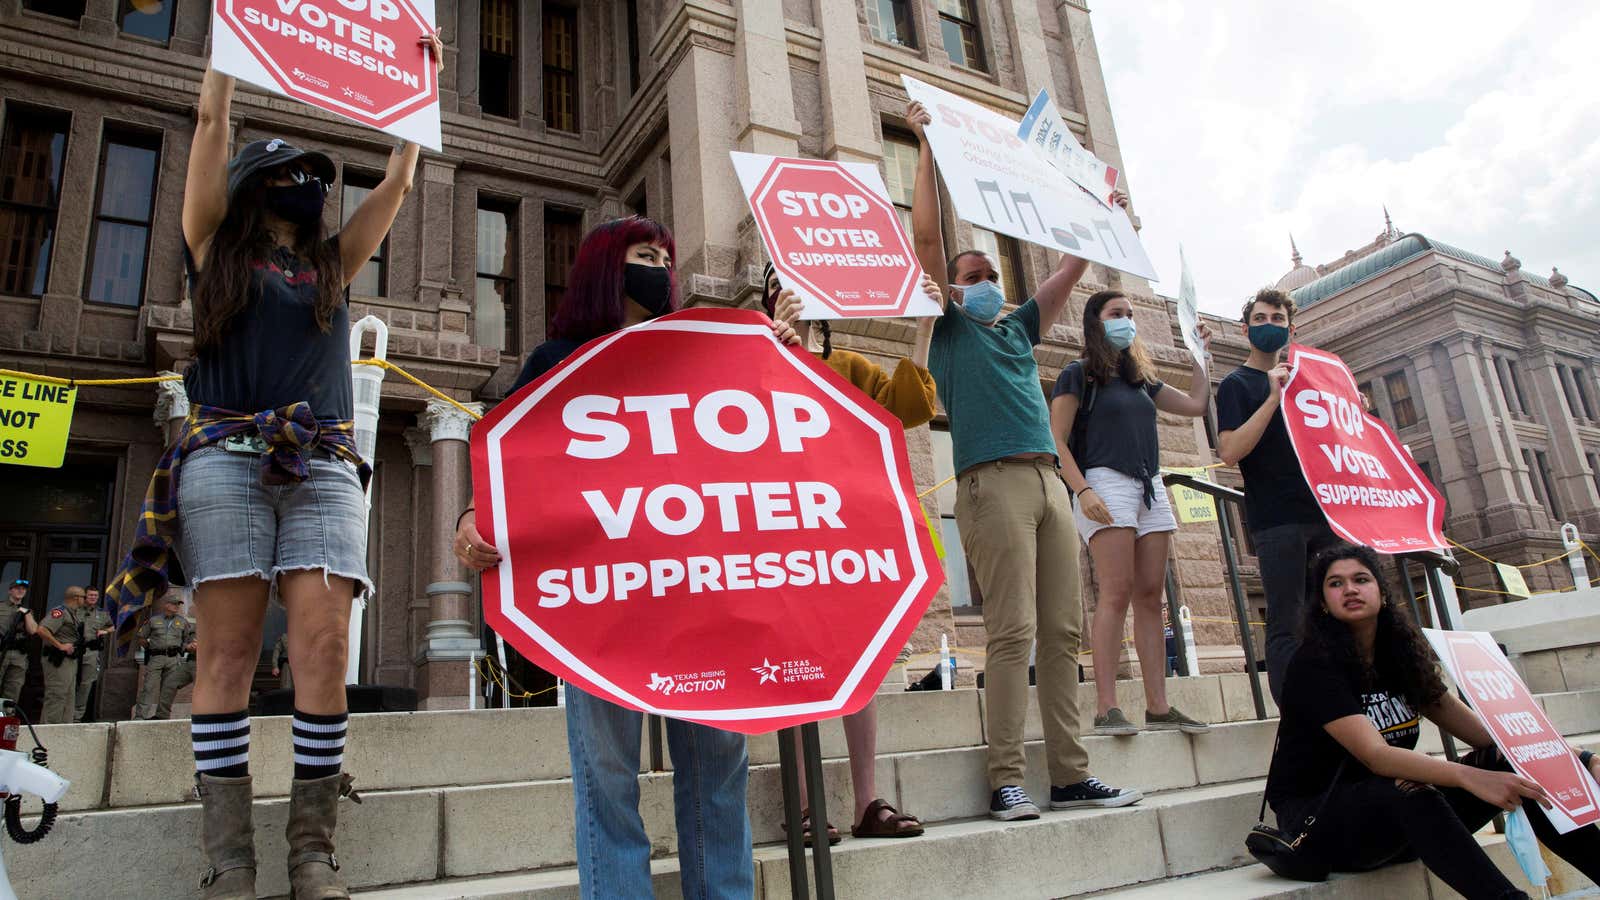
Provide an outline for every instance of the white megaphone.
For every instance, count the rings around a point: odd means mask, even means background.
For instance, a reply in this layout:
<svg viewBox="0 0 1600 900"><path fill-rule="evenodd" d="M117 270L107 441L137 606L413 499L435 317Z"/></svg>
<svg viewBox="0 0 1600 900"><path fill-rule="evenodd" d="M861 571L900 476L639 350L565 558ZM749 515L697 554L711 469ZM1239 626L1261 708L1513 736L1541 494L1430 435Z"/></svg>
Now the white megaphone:
<svg viewBox="0 0 1600 900"><path fill-rule="evenodd" d="M12 750L0 749L0 797L10 794L29 794L39 796L48 804L58 803L71 784L68 780L49 770L30 761L25 753ZM4 865L3 854L0 854L0 900L17 900ZM0 847L5 842L0 838Z"/></svg>

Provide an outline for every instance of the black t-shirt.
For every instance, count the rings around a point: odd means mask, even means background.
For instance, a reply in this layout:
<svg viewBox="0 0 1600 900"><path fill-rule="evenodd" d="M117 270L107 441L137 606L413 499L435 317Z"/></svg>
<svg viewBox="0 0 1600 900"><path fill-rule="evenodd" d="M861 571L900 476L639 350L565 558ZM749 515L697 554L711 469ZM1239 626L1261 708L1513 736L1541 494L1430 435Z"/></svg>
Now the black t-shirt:
<svg viewBox="0 0 1600 900"><path fill-rule="evenodd" d="M287 248L280 248L266 260L256 263L252 275L252 301L231 320L219 344L199 351L183 377L190 402L250 414L306 401L317 418L353 419L353 387L349 347L350 325L348 303L336 305L327 334L316 323L317 272ZM185 260L189 268L192 295L198 276L186 247ZM338 237L329 240L336 254Z"/></svg>
<svg viewBox="0 0 1600 900"><path fill-rule="evenodd" d="M1272 759L1265 795L1276 810L1281 801L1315 800L1327 790L1341 761L1347 760L1341 780L1372 774L1325 730L1325 724L1352 715L1366 715L1390 746L1414 750L1419 740L1420 718L1395 686L1379 684L1375 690L1363 691L1346 669L1316 649L1303 646L1291 659L1284 681L1277 746Z"/></svg>
<svg viewBox="0 0 1600 900"><path fill-rule="evenodd" d="M1134 386L1119 377L1107 382L1096 380L1093 386L1093 404L1086 416L1083 409L1085 390L1085 366L1081 360L1066 365L1058 378L1051 399L1068 393L1080 399L1079 416L1085 418L1081 424L1082 446L1073 447L1074 460L1083 472L1096 467L1106 467L1147 482L1155 477L1159 470L1159 443L1157 431L1157 409L1153 400L1164 384L1157 380Z"/></svg>
<svg viewBox="0 0 1600 900"><path fill-rule="evenodd" d="M1252 532L1289 524L1322 524L1325 518L1306 482L1279 409L1275 411L1254 449L1239 461L1238 467L1244 479L1246 522ZM1216 398L1218 432L1236 430L1264 404L1270 395L1269 373L1241 365L1220 382Z"/></svg>
<svg viewBox="0 0 1600 900"><path fill-rule="evenodd" d="M582 346L584 342L561 339L552 339L541 344L530 354L511 389L512 394L538 378L560 363Z"/></svg>

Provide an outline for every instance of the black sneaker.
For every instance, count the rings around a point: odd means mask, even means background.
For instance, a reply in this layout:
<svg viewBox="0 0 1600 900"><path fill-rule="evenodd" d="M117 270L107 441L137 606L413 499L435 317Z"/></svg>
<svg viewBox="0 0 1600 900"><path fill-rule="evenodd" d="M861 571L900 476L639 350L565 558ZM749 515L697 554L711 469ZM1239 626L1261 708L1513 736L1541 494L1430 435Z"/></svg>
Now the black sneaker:
<svg viewBox="0 0 1600 900"><path fill-rule="evenodd" d="M1026 793L1022 787L1008 785L995 790L992 795L989 813L990 818L1003 821L1026 820L1038 819L1040 815L1039 809Z"/></svg>
<svg viewBox="0 0 1600 900"><path fill-rule="evenodd" d="M1051 786L1050 809L1057 810L1084 808L1114 808L1135 804L1143 798L1142 792L1134 789L1112 788L1092 776L1077 784L1064 787Z"/></svg>

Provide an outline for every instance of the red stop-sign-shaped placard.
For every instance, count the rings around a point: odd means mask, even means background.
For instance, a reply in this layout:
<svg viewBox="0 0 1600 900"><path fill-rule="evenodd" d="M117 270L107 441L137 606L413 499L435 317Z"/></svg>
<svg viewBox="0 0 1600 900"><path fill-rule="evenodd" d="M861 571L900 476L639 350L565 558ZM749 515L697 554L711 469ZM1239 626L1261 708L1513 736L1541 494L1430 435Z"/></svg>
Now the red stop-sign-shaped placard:
<svg viewBox="0 0 1600 900"><path fill-rule="evenodd" d="M921 269L892 205L838 161L775 158L749 198L755 222L785 285L802 288L842 317L861 316L890 317L905 316L917 289Z"/></svg>
<svg viewBox="0 0 1600 900"><path fill-rule="evenodd" d="M1400 442L1382 421L1366 413L1352 373L1337 355L1296 344L1290 347L1287 361L1294 371L1283 389L1282 408L1285 425L1308 485L1333 530L1346 539L1384 553L1399 553L1430 549L1449 549L1442 532L1444 501Z"/></svg>
<svg viewBox="0 0 1600 900"><path fill-rule="evenodd" d="M806 352L778 345L764 316L751 311L688 310L596 339L496 408L472 431L471 448L479 529L500 551L503 561L483 579L485 620L527 657L590 693L635 709L751 734L853 712L867 703L944 578L920 515L899 422Z"/></svg>
<svg viewBox="0 0 1600 900"><path fill-rule="evenodd" d="M1600 822L1600 784L1586 771L1488 633L1427 630L1428 638L1516 771L1545 788L1556 808L1546 813L1561 834L1589 823Z"/></svg>
<svg viewBox="0 0 1600 900"><path fill-rule="evenodd" d="M218 15L285 93L300 100L378 128L385 128L438 100L435 62L416 41L434 30L410 0L217 0Z"/></svg>

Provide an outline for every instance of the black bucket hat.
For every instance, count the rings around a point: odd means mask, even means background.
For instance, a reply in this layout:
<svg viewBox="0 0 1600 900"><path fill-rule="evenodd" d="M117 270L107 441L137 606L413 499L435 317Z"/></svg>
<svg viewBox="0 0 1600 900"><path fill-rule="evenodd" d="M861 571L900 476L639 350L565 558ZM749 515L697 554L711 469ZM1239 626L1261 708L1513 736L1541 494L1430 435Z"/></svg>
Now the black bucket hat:
<svg viewBox="0 0 1600 900"><path fill-rule="evenodd" d="M230 202L250 179L258 174L295 161L302 161L309 166L314 176L320 179L326 190L331 188L337 176L337 169L332 159L322 152L300 150L280 138L250 142L230 161L228 168L228 194Z"/></svg>

